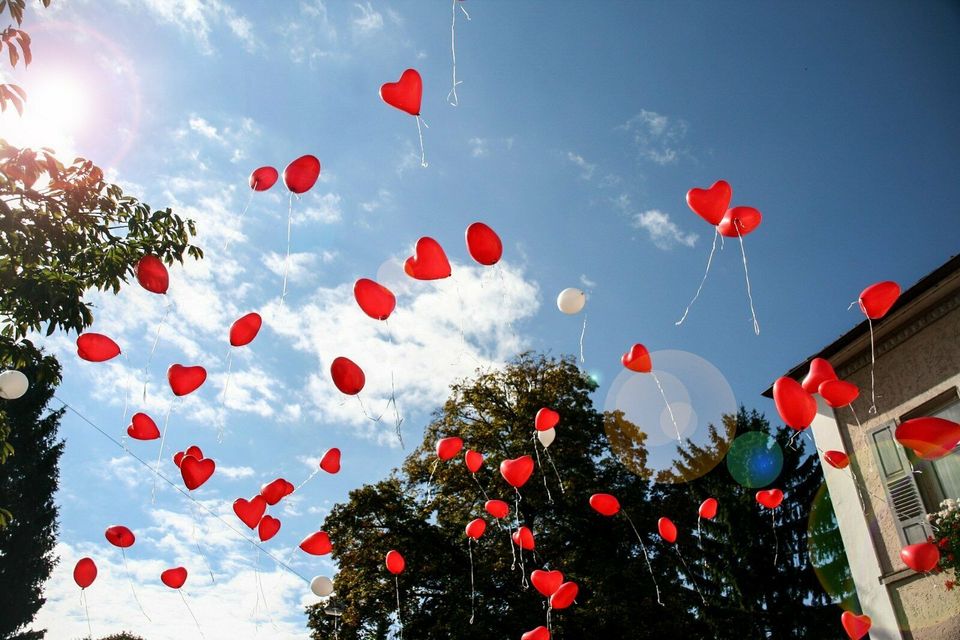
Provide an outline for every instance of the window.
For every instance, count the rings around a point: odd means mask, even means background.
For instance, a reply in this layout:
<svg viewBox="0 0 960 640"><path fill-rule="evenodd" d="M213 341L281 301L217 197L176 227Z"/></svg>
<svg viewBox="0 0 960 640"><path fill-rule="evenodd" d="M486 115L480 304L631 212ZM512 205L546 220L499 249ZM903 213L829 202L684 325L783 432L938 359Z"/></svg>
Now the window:
<svg viewBox="0 0 960 640"><path fill-rule="evenodd" d="M897 532L902 544L907 545L925 541L931 530L926 518L926 512L906 451L895 439L895 423L889 423L870 432L869 439L886 492L889 505L897 522Z"/></svg>

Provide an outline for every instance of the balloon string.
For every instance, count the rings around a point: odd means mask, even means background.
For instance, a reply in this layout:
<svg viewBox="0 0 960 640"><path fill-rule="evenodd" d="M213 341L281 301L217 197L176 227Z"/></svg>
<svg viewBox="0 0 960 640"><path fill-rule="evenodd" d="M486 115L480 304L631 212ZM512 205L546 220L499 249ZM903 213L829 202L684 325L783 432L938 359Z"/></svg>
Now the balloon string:
<svg viewBox="0 0 960 640"><path fill-rule="evenodd" d="M150 377L149 370L150 365L157 349L162 329L172 309L172 304L171 300L168 296L166 299L166 308L159 324L158 324L153 344L146 363L143 370L143 374L144 382L142 394L142 401L146 404L147 394L147 388Z"/></svg>
<svg viewBox="0 0 960 640"><path fill-rule="evenodd" d="M226 397L232 372L232 356L233 350L231 347L227 355L227 368L226 377L223 390L221 394L220 405L220 414L218 417L218 428L217 439L218 443L222 443L225 430Z"/></svg>
<svg viewBox="0 0 960 640"><path fill-rule="evenodd" d="M702 538L702 534L701 523L702 518L698 514L697 527L698 553L703 558ZM705 568L709 568L708 562L704 556L704 562Z"/></svg>
<svg viewBox="0 0 960 640"><path fill-rule="evenodd" d="M651 578L655 587L657 602L660 606L665 606L661 599L659 587L649 559L647 548L641 536L637 530L632 520L626 512L626 511L621 510L621 512L625 517L638 540L641 546Z"/></svg>
<svg viewBox="0 0 960 640"><path fill-rule="evenodd" d="M579 341L580 355L580 360L581 364L585 362L584 353L584 344L585 332L587 324L587 317L585 313L584 316L581 333Z"/></svg>
<svg viewBox="0 0 960 640"><path fill-rule="evenodd" d="M425 168L429 166L425 159L425 155L421 125L428 128L425 122L422 122L422 118L417 114L416 119L417 123L419 140L421 151L421 167Z"/></svg>
<svg viewBox="0 0 960 640"><path fill-rule="evenodd" d="M565 494L565 489L559 473L548 448L544 446L545 453L549 462L555 473L562 494Z"/></svg>
<svg viewBox="0 0 960 640"><path fill-rule="evenodd" d="M292 216L292 210L293 192L291 192L289 198L287 228L286 252L283 275L282 291L279 305L283 307L287 289L287 284L289 271L291 244Z"/></svg>
<svg viewBox="0 0 960 640"><path fill-rule="evenodd" d="M164 446L169 420L175 400L168 405L168 409L165 415L161 437L161 440L156 463L154 470L155 475L151 495L151 504L155 504L157 484L157 479L160 475L159 470L162 458Z"/></svg>
<svg viewBox="0 0 960 640"><path fill-rule="evenodd" d="M775 553L773 563L775 567L777 564L779 550L778 539L775 522L775 508L771 512L771 524L774 537L775 541Z"/></svg>
<svg viewBox="0 0 960 640"><path fill-rule="evenodd" d="M201 637L205 637L201 628L198 620L194 614L185 597L183 593L182 589L177 589L185 606L194 622Z"/></svg>
<svg viewBox="0 0 960 640"><path fill-rule="evenodd" d="M397 609L396 611L397 615L397 619L399 627L399 639L402 640L403 634L403 624L401 614L401 603L400 598L398 576L395 574L396 602Z"/></svg>
<svg viewBox="0 0 960 640"><path fill-rule="evenodd" d="M395 376L393 369L391 367L391 395L387 406L392 406L394 411L395 429L397 437L402 449L405 448L403 440L401 426L404 418L400 415L396 397ZM392 329L389 324L389 319L383 319L387 329L388 339L391 347L395 347Z"/></svg>
<svg viewBox="0 0 960 640"><path fill-rule="evenodd" d="M711 268L712 261L717 247L717 239L719 236L719 232L716 226L711 251L708 258L706 269L701 282L694 296L686 308L682 316L675 324L675 326L679 326L683 324L691 308L699 296L706 281Z"/></svg>
<svg viewBox="0 0 960 640"><path fill-rule="evenodd" d="M275 630L279 630L272 616L272 614L266 600L265 594L262 582L262 576L259 571L260 559L260 550L258 547L255 569L255 574L257 585L259 592L259 599L263 601L264 610L271 625Z"/></svg>
<svg viewBox="0 0 960 640"><path fill-rule="evenodd" d="M298 491L304 486L312 480L319 472L321 468L318 467L303 481L295 488L294 492Z"/></svg>
<svg viewBox="0 0 960 640"><path fill-rule="evenodd" d="M753 323L754 333L759 336L760 332L760 329L753 303L752 293L747 266L747 260L744 247L743 240L739 227L739 223L735 223L734 225L737 230L741 250L744 269L747 291Z"/></svg>
<svg viewBox="0 0 960 640"><path fill-rule="evenodd" d="M125 549L121 547L121 551L123 559L126 576L134 599L139 609L146 619L150 622L152 621L143 608L136 593L125 554Z"/></svg>
<svg viewBox="0 0 960 640"><path fill-rule="evenodd" d="M552 622L551 617L552 611L552 607L550 604L548 598L546 605L547 610L546 617L546 621L547 625L548 633L552 635Z"/></svg>
<svg viewBox="0 0 960 640"><path fill-rule="evenodd" d="M870 368L871 384L871 405L867 413L872 415L877 413L875 389L875 348L874 335L872 323L872 319L868 317L868 321L871 349L871 364Z"/></svg>
<svg viewBox="0 0 960 640"><path fill-rule="evenodd" d="M238 227L243 220L252 202L252 199L259 181L255 180L246 203L242 211L238 220ZM230 238L226 238L222 251L226 251L230 243Z"/></svg>
<svg viewBox="0 0 960 640"><path fill-rule="evenodd" d="M512 560L511 565L511 572L516 568L516 554L515 545L512 538L512 532L507 528L508 543L511 551Z"/></svg>
<svg viewBox="0 0 960 640"><path fill-rule="evenodd" d="M489 496L477 478L475 473L471 473L471 475L484 497L485 501L489 501L490 500ZM499 520L495 520L498 525L499 527Z"/></svg>
<svg viewBox="0 0 960 640"><path fill-rule="evenodd" d="M667 399L658 377L654 371L650 371L651 374L656 384L660 394L667 409L676 432L677 442L682 446L683 442L680 433L679 427L671 406Z"/></svg>
<svg viewBox="0 0 960 640"><path fill-rule="evenodd" d="M539 450L537 446L538 439L537 436L537 432L535 429L533 437L533 444L537 462L537 466L540 471L540 473L548 500L550 504L554 503L551 493L548 486L546 475L543 471Z"/></svg>
<svg viewBox="0 0 960 640"><path fill-rule="evenodd" d="M374 422L381 422L382 414L375 418L367 411L363 402L358 392L355 396L359 402L363 415L368 419Z"/></svg>
<svg viewBox="0 0 960 640"><path fill-rule="evenodd" d="M85 594L85 589L81 589L81 601L83 605L85 613L86 620L88 628L88 636L90 640L93 640L92 629L90 617L88 608L87 601Z"/></svg>
<svg viewBox="0 0 960 640"><path fill-rule="evenodd" d="M124 394L124 399L123 414L121 419L121 423L125 422L129 410L130 400L132 392L131 388L126 388ZM130 365L130 361L125 352L123 352L122 356L128 368ZM121 438L124 443L126 447L126 435Z"/></svg>
<svg viewBox="0 0 960 640"><path fill-rule="evenodd" d="M522 544L518 544L519 549L518 553L519 557L521 574L522 576L521 585L524 590L528 589L529 587L525 570L525 566L523 554L523 548ZM519 504L522 498L517 487L514 487L515 491L515 507L516 511L515 515L517 526L517 532L518 540L522 543L522 539L520 536L520 514L520 509Z"/></svg>
<svg viewBox="0 0 960 640"><path fill-rule="evenodd" d="M673 547L684 568L685 572L689 577L697 592L700 595L702 603L705 607L707 604L703 595L699 588L697 581L687 565L684 558L679 549L679 546L674 544Z"/></svg>
<svg viewBox="0 0 960 640"><path fill-rule="evenodd" d="M215 580L212 567L202 549L199 539L196 534L197 523L196 516L192 520L192 530L191 535L195 543L197 550L208 570L211 582L211 584L215 584Z"/></svg>
<svg viewBox="0 0 960 640"><path fill-rule="evenodd" d="M451 40L452 66L452 86L451 90L448 94L447 99L448 103L452 106L458 106L458 98L456 92L456 88L458 84L456 73L456 50L455 39L456 17L457 17L456 8L459 0L452 0Z"/></svg>
<svg viewBox="0 0 960 640"><path fill-rule="evenodd" d="M468 538L468 550L470 561L471 594L471 616L468 622L472 625L474 623L475 613L475 591L474 568L472 550L472 538Z"/></svg>

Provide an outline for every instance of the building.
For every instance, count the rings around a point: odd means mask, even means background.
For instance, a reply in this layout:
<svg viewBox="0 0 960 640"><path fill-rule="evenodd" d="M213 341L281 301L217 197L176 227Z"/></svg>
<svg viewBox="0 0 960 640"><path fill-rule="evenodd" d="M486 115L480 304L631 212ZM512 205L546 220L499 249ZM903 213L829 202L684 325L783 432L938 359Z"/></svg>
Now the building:
<svg viewBox="0 0 960 640"><path fill-rule="evenodd" d="M839 378L859 385L860 395L851 408L832 409L818 396L818 415L811 425L862 609L873 621L870 639L957 640L960 636L960 588L949 592L944 585L950 574L922 575L904 566L899 553L904 545L924 541L932 532L926 515L938 511L944 498L960 498L960 450L933 462L918 460L893 438L897 424L912 417L940 416L960 423L960 256L956 256L905 291L884 318L874 322L876 413L871 414L871 346L869 326L866 320L785 374L802 381L813 358L822 356L832 364ZM851 457L850 467L840 471L822 461L824 451L841 450Z"/></svg>

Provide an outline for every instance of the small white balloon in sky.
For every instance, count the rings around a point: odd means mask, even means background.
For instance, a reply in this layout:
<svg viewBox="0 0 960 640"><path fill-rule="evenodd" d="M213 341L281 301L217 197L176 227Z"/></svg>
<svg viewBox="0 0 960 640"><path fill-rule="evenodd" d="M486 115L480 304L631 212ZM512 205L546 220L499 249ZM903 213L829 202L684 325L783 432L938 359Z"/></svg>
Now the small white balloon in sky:
<svg viewBox="0 0 960 640"><path fill-rule="evenodd" d="M580 312L585 305L586 299L586 295L582 290L575 288L567 288L560 292L557 299L557 306L561 312L572 315Z"/></svg>
<svg viewBox="0 0 960 640"><path fill-rule="evenodd" d="M28 379L22 372L15 370L8 370L0 373L0 398L10 400L14 400L23 396L28 389L29 385Z"/></svg>
<svg viewBox="0 0 960 640"><path fill-rule="evenodd" d="M331 579L325 576L318 576L313 578L310 585L312 592L319 597L326 597L332 594L334 590L333 583Z"/></svg>

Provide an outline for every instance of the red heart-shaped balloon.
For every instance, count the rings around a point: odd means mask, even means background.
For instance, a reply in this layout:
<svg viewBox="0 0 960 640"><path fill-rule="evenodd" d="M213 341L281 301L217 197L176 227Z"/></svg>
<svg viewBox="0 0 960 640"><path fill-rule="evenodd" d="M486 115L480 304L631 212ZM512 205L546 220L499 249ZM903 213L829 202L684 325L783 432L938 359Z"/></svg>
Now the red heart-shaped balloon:
<svg viewBox="0 0 960 640"><path fill-rule="evenodd" d="M262 318L258 313L252 312L243 316L234 322L230 328L229 337L230 344L235 347L244 346L248 344L254 340L262 326Z"/></svg>
<svg viewBox="0 0 960 640"><path fill-rule="evenodd" d="M463 445L462 439L456 436L441 438L436 445L436 453L440 460L445 461L457 456L462 449Z"/></svg>
<svg viewBox="0 0 960 640"><path fill-rule="evenodd" d="M191 456L199 460L204 457L200 448L196 445L192 445L185 451L174 453L173 460L175 464L179 469L181 467L182 459L186 456Z"/></svg>
<svg viewBox="0 0 960 640"><path fill-rule="evenodd" d="M794 429L800 431L809 427L817 413L817 403L811 394L804 390L800 383L788 377L783 376L776 380L773 386L773 395L777 411L785 423Z"/></svg>
<svg viewBox="0 0 960 640"><path fill-rule="evenodd" d="M276 505L286 494L286 489L287 481L282 478L278 478L262 486L259 495L263 497L267 504L271 506Z"/></svg>
<svg viewBox="0 0 960 640"><path fill-rule="evenodd" d="M780 506L783 500L784 494L780 489L771 489L758 491L755 496L756 501L763 506L769 509L774 509Z"/></svg>
<svg viewBox="0 0 960 640"><path fill-rule="evenodd" d="M540 626L530 631L526 632L521 636L521 640L550 640L551 635L546 626Z"/></svg>
<svg viewBox="0 0 960 640"><path fill-rule="evenodd" d="M183 567L176 567L162 572L160 577L162 582L171 589L179 589L184 585L187 578L187 570Z"/></svg>
<svg viewBox="0 0 960 640"><path fill-rule="evenodd" d="M509 514L509 506L505 501L494 499L486 501L484 508L490 515L496 519L501 519L505 517Z"/></svg>
<svg viewBox="0 0 960 640"><path fill-rule="evenodd" d="M275 536L280 529L281 525L280 520L269 515L264 515L258 525L258 534L259 538L263 543Z"/></svg>
<svg viewBox="0 0 960 640"><path fill-rule="evenodd" d="M365 376L363 371L358 365L348 358L340 356L334 359L330 366L331 376L336 387L343 393L349 395L355 395L361 391L365 384Z"/></svg>
<svg viewBox="0 0 960 640"><path fill-rule="evenodd" d="M354 286L354 297L362 311L371 318L378 320L386 320L396 307L396 297L388 288L370 279L362 278L357 280Z"/></svg>
<svg viewBox="0 0 960 640"><path fill-rule="evenodd" d="M658 531L660 536L667 542L672 544L676 541L678 533L677 527L675 525L668 517L661 517L658 521Z"/></svg>
<svg viewBox="0 0 960 640"><path fill-rule="evenodd" d="M270 189L276 182L279 176L278 170L271 166L264 166L256 169L251 173L248 181L250 188L256 191L265 191Z"/></svg>
<svg viewBox="0 0 960 640"><path fill-rule="evenodd" d="M820 385L819 389L819 393L826 403L833 408L837 408L849 405L859 396L859 389L857 385L846 381L838 380L827 380Z"/></svg>
<svg viewBox="0 0 960 640"><path fill-rule="evenodd" d="M836 380L838 377L829 361L823 358L817 357L812 360L807 374L802 381L801 385L804 390L811 394L817 393L822 383L831 380Z"/></svg>
<svg viewBox="0 0 960 640"><path fill-rule="evenodd" d="M698 516L703 519L712 520L717 515L718 507L718 499L711 497L702 502L698 510Z"/></svg>
<svg viewBox="0 0 960 640"><path fill-rule="evenodd" d="M139 260L135 270L135 275L140 285L148 291L158 294L165 294L169 286L169 274L164 264L158 257L151 255L145 255Z"/></svg>
<svg viewBox="0 0 960 640"><path fill-rule="evenodd" d="M289 481L283 480L285 487L284 493L283 495L284 497L291 494L295 492L295 486L291 483Z"/></svg>
<svg viewBox="0 0 960 640"><path fill-rule="evenodd" d="M467 524L465 528L466 536L472 539L478 540L484 533L486 529L486 522L481 518L476 518Z"/></svg>
<svg viewBox="0 0 960 640"><path fill-rule="evenodd" d="M543 406L537 413L535 417L535 429L538 431L545 431L555 427L560 422L560 414L552 409Z"/></svg>
<svg viewBox="0 0 960 640"><path fill-rule="evenodd" d="M437 241L429 237L422 237L417 241L414 254L405 261L404 270L407 275L418 280L435 280L449 277L452 272L450 264L442 247Z"/></svg>
<svg viewBox="0 0 960 640"><path fill-rule="evenodd" d="M652 361L649 352L645 346L639 343L633 345L630 350L622 355L621 360L624 367L635 372L648 373L652 371Z"/></svg>
<svg viewBox="0 0 960 640"><path fill-rule="evenodd" d="M687 192L686 199L688 206L710 224L715 226L719 224L728 208L732 195L732 187L724 180L718 180L709 189L693 188Z"/></svg>
<svg viewBox="0 0 960 640"><path fill-rule="evenodd" d="M739 206L727 210L717 227L720 234L724 236L733 238L745 236L755 230L760 224L762 220L762 215L760 211L752 207Z"/></svg>
<svg viewBox="0 0 960 640"><path fill-rule="evenodd" d="M940 552L936 544L928 542L914 544L908 545L901 550L900 555L904 563L910 568L919 573L926 573L932 571L938 564L940 560Z"/></svg>
<svg viewBox="0 0 960 640"><path fill-rule="evenodd" d="M419 116L420 112L422 96L422 78L416 70L411 68L404 71L398 82L389 82L382 85L380 89L380 96L384 102L413 116Z"/></svg>
<svg viewBox="0 0 960 640"><path fill-rule="evenodd" d="M850 461L848 455L842 451L832 450L828 450L823 455L824 460L833 467L839 469L843 469L847 467Z"/></svg>
<svg viewBox="0 0 960 640"><path fill-rule="evenodd" d="M128 436L134 439L141 440L151 440L159 438L161 434L154 420L144 413L138 412L133 415L131 422L127 429Z"/></svg>
<svg viewBox="0 0 960 640"><path fill-rule="evenodd" d="M319 462L319 468L330 474L335 474L339 472L341 468L341 451L337 448L331 448L326 451Z"/></svg>
<svg viewBox="0 0 960 640"><path fill-rule="evenodd" d="M896 282L890 281L882 281L869 286L862 291L859 297L859 304L861 309L866 316L871 319L879 319L886 315L890 309L898 299L901 291L899 286Z"/></svg>
<svg viewBox="0 0 960 640"><path fill-rule="evenodd" d="M215 461L209 458L202 459L198 459L190 455L185 455L181 461L180 470L184 483L188 490L193 490L204 484L213 474L216 468Z"/></svg>
<svg viewBox="0 0 960 640"><path fill-rule="evenodd" d="M320 556L328 554L332 551L332 545L329 537L327 533L323 531L318 531L306 537L299 545L302 550L308 554Z"/></svg>
<svg viewBox="0 0 960 640"><path fill-rule="evenodd" d="M476 473L481 468L484 459L481 453L471 450L466 451L464 458L465 460L465 465L471 473Z"/></svg>
<svg viewBox="0 0 960 640"><path fill-rule="evenodd" d="M120 548L127 548L133 545L135 541L135 537L132 531L124 525L115 525L108 527L105 531L105 536L109 543Z"/></svg>
<svg viewBox="0 0 960 640"><path fill-rule="evenodd" d="M914 450L917 456L927 460L933 460L951 454L960 440L960 424L946 419L934 417L920 417L905 421L898 426L895 432L895 437L903 446Z"/></svg>
<svg viewBox="0 0 960 640"><path fill-rule="evenodd" d="M610 494L602 493L592 495L589 499L589 504L593 509L602 515L610 517L616 514L620 511L620 504L616 497Z"/></svg>
<svg viewBox="0 0 960 640"><path fill-rule="evenodd" d="M872 625L872 619L867 615L857 615L845 610L841 616L841 622L850 640L859 640L865 636L869 631Z"/></svg>
<svg viewBox="0 0 960 640"><path fill-rule="evenodd" d="M233 510L238 517L248 528L253 529L257 527L265 512L267 505L266 501L262 496L258 495L249 500L239 498L233 502Z"/></svg>
<svg viewBox="0 0 960 640"><path fill-rule="evenodd" d="M548 598L554 594L559 588L563 582L564 578L562 572L555 570L550 571L544 570L534 570L531 574L530 581L539 593Z"/></svg>
<svg viewBox="0 0 960 640"><path fill-rule="evenodd" d="M564 609L572 605L578 593L578 585L573 582L564 582L550 598L549 603L551 608L555 610Z"/></svg>
<svg viewBox="0 0 960 640"><path fill-rule="evenodd" d="M201 366L185 366L178 364L173 364L168 369L167 376L169 385L171 389L176 396L183 396L193 392L205 382L207 375L206 370Z"/></svg>
<svg viewBox="0 0 960 640"><path fill-rule="evenodd" d="M301 194L310 190L314 185L319 177L321 170L321 164L319 159L312 155L308 154L295 159L285 169L283 175L283 180L286 187L294 194Z"/></svg>
<svg viewBox="0 0 960 640"><path fill-rule="evenodd" d="M490 266L495 264L502 258L502 243L498 235L487 225L481 222L475 222L468 227L465 234L466 243L470 256L481 265Z"/></svg>
<svg viewBox="0 0 960 640"><path fill-rule="evenodd" d="M532 532L527 526L522 526L511 534L511 538L515 544L525 550L533 550L535 547L535 540Z"/></svg>
<svg viewBox="0 0 960 640"><path fill-rule="evenodd" d="M500 467L500 473L507 483L516 488L522 487L529 479L534 469L534 463L532 458L528 454L515 459L508 459L501 462Z"/></svg>
<svg viewBox="0 0 960 640"><path fill-rule="evenodd" d="M79 588L84 589L88 587L93 583L97 576L98 571L95 563L90 557L84 557L79 560L75 566L73 577Z"/></svg>
<svg viewBox="0 0 960 640"><path fill-rule="evenodd" d="M399 551L391 550L386 555L385 560L385 564L389 572L394 575L399 575L405 570L405 560Z"/></svg>
<svg viewBox="0 0 960 640"><path fill-rule="evenodd" d="M76 339L77 349L77 354L81 359L92 362L103 362L112 359L121 353L120 348L115 341L105 335L91 332L82 334Z"/></svg>

